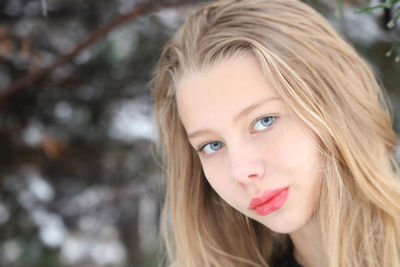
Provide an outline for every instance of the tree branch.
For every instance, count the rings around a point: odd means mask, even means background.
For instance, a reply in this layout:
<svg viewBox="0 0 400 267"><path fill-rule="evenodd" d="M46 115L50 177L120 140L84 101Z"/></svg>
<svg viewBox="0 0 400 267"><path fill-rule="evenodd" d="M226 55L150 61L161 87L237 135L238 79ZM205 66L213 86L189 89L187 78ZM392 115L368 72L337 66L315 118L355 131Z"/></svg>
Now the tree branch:
<svg viewBox="0 0 400 267"><path fill-rule="evenodd" d="M161 8L182 6L182 5L196 2L194 1L186 1L182 0L171 3L166 3L162 1L157 1L149 2L137 5L129 12L126 14L117 18L109 24L97 30L86 39L75 47L71 52L56 60L48 67L32 71L14 82L11 85L0 91L0 102L21 90L30 86L31 86L40 80L44 79L56 69L61 66L71 61L84 50L97 41L103 38L114 29L141 16Z"/></svg>

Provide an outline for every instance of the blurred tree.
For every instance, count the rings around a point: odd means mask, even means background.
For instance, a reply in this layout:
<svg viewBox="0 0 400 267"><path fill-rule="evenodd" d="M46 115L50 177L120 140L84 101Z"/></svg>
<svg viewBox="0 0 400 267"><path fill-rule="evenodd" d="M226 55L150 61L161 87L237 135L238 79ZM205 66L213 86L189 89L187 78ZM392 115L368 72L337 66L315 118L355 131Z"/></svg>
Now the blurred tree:
<svg viewBox="0 0 400 267"><path fill-rule="evenodd" d="M390 57L393 54L396 62L400 62L400 35L399 31L394 27L398 22L400 18L400 0L380 0L380 3L362 7L356 9L356 12L361 13L367 13L371 14L373 12L378 10L382 10L381 14L381 26L383 30L392 30L396 32L393 35L392 46L390 50L387 52L386 56ZM338 0L336 12L336 16L341 19L342 14L343 4L343 0ZM369 1L360 1L364 5Z"/></svg>

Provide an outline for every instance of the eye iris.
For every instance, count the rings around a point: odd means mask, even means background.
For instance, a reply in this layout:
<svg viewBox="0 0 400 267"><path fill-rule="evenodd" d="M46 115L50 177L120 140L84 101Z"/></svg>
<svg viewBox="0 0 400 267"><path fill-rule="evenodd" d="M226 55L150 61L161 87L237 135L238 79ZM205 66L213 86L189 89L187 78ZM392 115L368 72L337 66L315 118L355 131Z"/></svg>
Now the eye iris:
<svg viewBox="0 0 400 267"><path fill-rule="evenodd" d="M277 117L270 116L266 116L268 117L264 117L257 120L253 127L254 130L257 131L262 131L267 129L270 128L273 124L276 118Z"/></svg>
<svg viewBox="0 0 400 267"><path fill-rule="evenodd" d="M220 148L221 144L218 142L214 142L210 143L210 148L213 150L218 150Z"/></svg>
<svg viewBox="0 0 400 267"><path fill-rule="evenodd" d="M261 120L261 124L264 126L270 126L272 124L273 120L273 118L271 117L265 117L267 118L262 118Z"/></svg>

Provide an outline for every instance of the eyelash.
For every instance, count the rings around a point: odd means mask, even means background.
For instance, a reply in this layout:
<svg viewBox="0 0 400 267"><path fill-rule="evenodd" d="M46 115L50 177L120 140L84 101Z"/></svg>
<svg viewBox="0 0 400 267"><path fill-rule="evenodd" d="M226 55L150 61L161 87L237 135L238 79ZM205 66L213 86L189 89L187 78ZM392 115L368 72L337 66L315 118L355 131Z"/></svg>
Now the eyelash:
<svg viewBox="0 0 400 267"><path fill-rule="evenodd" d="M251 123L251 131L252 133L257 132L259 132L270 129L271 126L272 128L277 118L279 117L275 116L263 116L258 118ZM254 128L257 122L258 122L264 119L272 119L272 121L270 125L264 127L268 127L266 129L258 130L254 130ZM218 150L224 146L224 145L222 142L218 141L210 141L212 142L202 143L197 150L198 153L203 153L206 146L211 144L214 143L221 143L221 147ZM212 154L216 152L218 151L216 151L212 153L206 153L208 154Z"/></svg>

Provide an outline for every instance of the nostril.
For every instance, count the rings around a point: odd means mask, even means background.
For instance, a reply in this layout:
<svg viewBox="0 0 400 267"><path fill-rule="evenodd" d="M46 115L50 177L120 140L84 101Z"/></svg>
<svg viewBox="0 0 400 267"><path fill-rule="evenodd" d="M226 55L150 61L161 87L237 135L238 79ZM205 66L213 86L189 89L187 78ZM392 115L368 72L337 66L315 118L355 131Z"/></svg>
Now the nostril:
<svg viewBox="0 0 400 267"><path fill-rule="evenodd" d="M256 174L252 174L248 176L250 179L252 178L256 178L259 176Z"/></svg>

